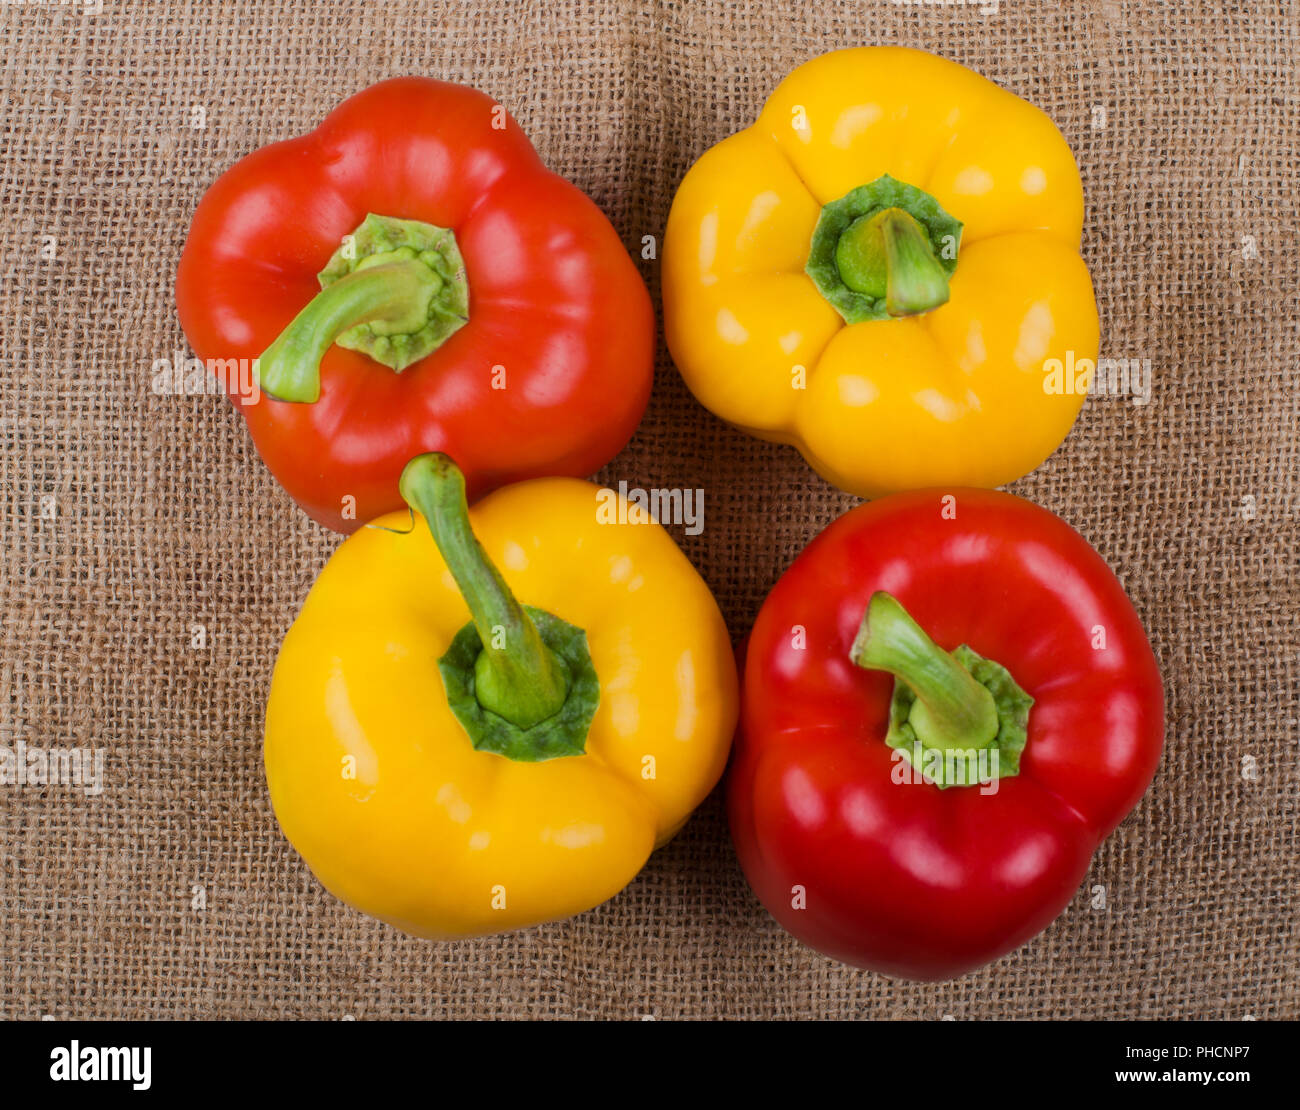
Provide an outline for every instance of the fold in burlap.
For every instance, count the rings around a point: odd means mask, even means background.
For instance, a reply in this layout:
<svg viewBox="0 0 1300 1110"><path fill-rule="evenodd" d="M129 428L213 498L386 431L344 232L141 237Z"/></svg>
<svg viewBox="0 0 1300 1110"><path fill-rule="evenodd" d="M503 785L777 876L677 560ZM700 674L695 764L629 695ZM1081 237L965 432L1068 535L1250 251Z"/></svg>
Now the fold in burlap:
<svg viewBox="0 0 1300 1110"><path fill-rule="evenodd" d="M847 2L422 4L286 2L77 3L0 5L4 223L0 692L0 744L105 748L105 791L0 787L0 1015L7 1017L466 1016L1295 1017L1297 635L1295 630L1298 300L1295 4L1002 3L986 7ZM172 302L173 272L196 201L215 176L257 146L307 130L342 97L392 73L425 73L475 84L502 99L550 163L598 200L630 245L661 232L676 182L701 151L751 120L781 75L821 50L879 41L922 46L972 66L1050 112L1078 154L1089 208L1083 244L1101 302L1104 354L1152 360L1152 403L1091 400L1065 446L1016 489L1078 526L1118 571L1148 627L1168 685L1168 751L1150 794L1098 853L1083 890L1047 933L993 967L946 986L903 985L827 962L785 936L750 895L734 860L717 796L620 897L581 918L517 935L444 946L413 941L333 901L281 838L268 805L259 757L263 701L277 644L336 540L298 513L256 457L237 412L221 398L152 395L152 362L187 354ZM661 353L653 402L634 443L601 475L605 481L707 490L704 534L679 540L714 588L737 638L794 554L852 501L819 481L792 451L745 438L699 408ZM657 261L641 264L657 293Z"/></svg>

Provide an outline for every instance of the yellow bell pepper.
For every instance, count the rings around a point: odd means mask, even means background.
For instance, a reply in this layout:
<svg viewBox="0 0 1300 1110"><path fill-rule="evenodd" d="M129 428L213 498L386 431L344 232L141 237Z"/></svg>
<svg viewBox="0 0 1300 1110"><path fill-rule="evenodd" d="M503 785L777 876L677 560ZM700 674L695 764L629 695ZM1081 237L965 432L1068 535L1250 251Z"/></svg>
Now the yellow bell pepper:
<svg viewBox="0 0 1300 1110"><path fill-rule="evenodd" d="M1090 277L1079 253L1083 208L1080 176L1068 145L1045 113L958 64L910 48L876 47L834 52L802 65L776 88L755 124L713 147L689 170L674 200L665 235L662 283L667 344L687 384L707 408L755 436L793 445L830 482L863 497L925 486L1005 484L1033 470L1065 439L1084 401L1098 344L1098 319ZM1062 375L1052 359L1082 372Z"/></svg>
<svg viewBox="0 0 1300 1110"><path fill-rule="evenodd" d="M327 889L352 906L420 937L454 938L516 929L587 910L616 894L678 829L717 782L724 768L737 715L737 676L727 630L709 589L658 522L609 507L611 493L574 479L540 479L502 488L467 510L462 475L445 455L414 458L403 473L399 489L429 525L412 529L416 514L389 514L346 540L328 561L285 639L273 673L265 729L265 766L273 808L286 835Z"/></svg>

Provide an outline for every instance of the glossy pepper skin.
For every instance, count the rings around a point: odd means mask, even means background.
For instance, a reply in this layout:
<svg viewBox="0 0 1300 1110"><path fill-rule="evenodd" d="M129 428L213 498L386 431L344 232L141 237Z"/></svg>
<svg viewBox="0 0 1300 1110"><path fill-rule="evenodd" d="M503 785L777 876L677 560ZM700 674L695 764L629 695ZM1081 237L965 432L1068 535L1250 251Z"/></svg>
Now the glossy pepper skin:
<svg viewBox="0 0 1300 1110"><path fill-rule="evenodd" d="M635 877L653 849L669 840L722 776L737 718L737 677L727 629L707 586L660 525L603 523L608 494L581 480L553 478L511 485L486 496L468 513L473 532L515 598L582 629L600 692L588 728L572 735L583 752L531 761L480 748L452 706L440 662L472 613L421 515L393 513L347 539L324 568L283 643L274 671L266 717L265 764L273 807L285 834L323 884L340 899L413 935L452 938L508 931L585 911L613 896ZM515 643L516 631L509 617L488 617L491 634Z"/></svg>
<svg viewBox="0 0 1300 1110"><path fill-rule="evenodd" d="M382 82L346 100L310 134L260 149L239 162L211 186L196 211L177 274L176 299L185 334L200 359L258 359L322 293L318 273L356 248L368 216L427 224L455 239L446 263L468 303L455 306L457 330L436 337L437 347L398 371L362 350L327 344L319 364L318 398L303 380L315 366L277 367L271 379L263 357L261 397L238 405L260 454L288 493L317 523L342 532L403 505L396 485L405 462L422 451L446 451L464 468L472 498L502 484L545 475L586 476L603 465L626 444L645 410L651 383L655 322L646 288L612 226L585 194L545 168L528 139L502 106L471 88L409 76ZM425 311L423 289L393 292L393 302L369 301L355 317L382 320L401 333L395 301L417 316ZM352 320L313 325L322 343Z"/></svg>
<svg viewBox="0 0 1300 1110"><path fill-rule="evenodd" d="M935 484L999 486L1031 472L1061 444L1077 417L1090 379L1081 373L1098 352L1098 319L1090 277L1079 252L1084 203L1079 174L1069 147L1045 113L958 64L910 48L872 47L833 52L802 65L776 88L755 124L706 152L684 178L672 206L664 243L663 299L667 344L687 384L707 409L758 437L794 445L827 481L865 498ZM896 203L922 218L935 217L934 202L958 227L932 240L904 214L895 239L846 245L849 259L880 284L860 301L871 317L849 323L810 274L823 211L872 182L892 192L901 182L912 196ZM851 280L828 244L822 274L835 284ZM900 279L909 273L932 282L908 289ZM1059 383L1048 370L1061 360Z"/></svg>
<svg viewBox="0 0 1300 1110"><path fill-rule="evenodd" d="M1163 743L1163 693L1157 667L1140 622L1113 573L1080 535L1048 511L1003 492L959 489L909 492L861 505L830 525L797 559L766 599L749 640L742 689L742 719L727 790L731 831L746 877L763 904L798 939L834 959L897 977L928 980L956 977L1011 952L1047 927L1077 892L1096 848L1136 804L1154 775ZM1031 699L1017 773L982 784L940 786L905 771L914 766L885 742L896 683L887 672L861 665L864 611L894 597L946 656L963 643L1003 667Z"/></svg>

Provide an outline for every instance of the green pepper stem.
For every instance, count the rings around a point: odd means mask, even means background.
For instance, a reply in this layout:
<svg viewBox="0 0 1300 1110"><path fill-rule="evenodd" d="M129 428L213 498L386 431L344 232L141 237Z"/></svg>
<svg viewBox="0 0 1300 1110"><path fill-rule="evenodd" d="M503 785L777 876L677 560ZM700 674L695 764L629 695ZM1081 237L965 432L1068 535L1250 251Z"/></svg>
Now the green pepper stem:
<svg viewBox="0 0 1300 1110"><path fill-rule="evenodd" d="M430 303L443 286L442 278L421 261L406 259L359 269L327 286L308 303L263 354L257 363L260 388L274 398L285 401L311 403L320 399L320 360L342 333L359 324L380 322L396 333L417 331L427 323Z"/></svg>
<svg viewBox="0 0 1300 1110"><path fill-rule="evenodd" d="M939 306L949 299L948 275L936 256L926 232L912 215L898 207L890 207L871 216L859 217L845 229L836 246L835 260L844 284L850 289L876 299L884 296L886 311L892 317L915 315Z"/></svg>
<svg viewBox="0 0 1300 1110"><path fill-rule="evenodd" d="M880 590L872 595L859 631L849 654L854 663L865 668L887 671L909 687L917 695L908 720L923 747L945 751L973 751L990 745L998 735L1001 721L993 694L950 654L937 646L894 597Z"/></svg>
<svg viewBox="0 0 1300 1110"><path fill-rule="evenodd" d="M475 695L481 707L525 730L555 715L564 705L568 691L568 680L564 665L542 639L534 622L521 606L475 536L470 525L464 476L449 457L438 452L417 456L405 466L398 487L407 503L425 518L437 546L467 604L483 647L475 665Z"/></svg>

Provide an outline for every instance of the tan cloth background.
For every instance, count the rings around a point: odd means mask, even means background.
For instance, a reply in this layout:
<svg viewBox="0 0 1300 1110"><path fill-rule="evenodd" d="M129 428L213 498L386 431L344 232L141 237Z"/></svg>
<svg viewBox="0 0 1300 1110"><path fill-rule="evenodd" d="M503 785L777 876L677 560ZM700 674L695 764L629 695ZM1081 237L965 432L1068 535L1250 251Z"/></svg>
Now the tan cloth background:
<svg viewBox="0 0 1300 1110"><path fill-rule="evenodd" d="M0 446L0 744L107 748L107 790L97 798L69 788L0 788L0 1017L564 1016L569 1017L1296 1017L1296 786L1300 661L1297 633L1297 297L1297 5L1093 2L911 7L894 3L628 2L421 4L303 0L156 3L80 0L0 5L3 177ZM1090 401L1067 444L1016 489L1078 526L1118 571L1148 627L1168 685L1168 749L1151 793L1098 854L1084 889L1049 932L998 964L951 985L907 985L833 964L788 939L753 900L734 861L717 795L621 896L590 914L523 934L444 946L412 941L329 898L277 832L259 761L263 701L275 651L314 575L338 541L299 514L256 457L237 412L222 399L151 396L150 363L185 347L172 302L173 272L196 201L216 175L257 146L310 129L339 99L387 75L422 72L478 85L508 105L550 164L595 196L630 245L661 232L676 182L704 149L751 121L777 80L802 60L833 47L881 42L919 45L967 64L1045 108L1065 132L1081 163L1089 209L1083 246L1100 296L1104 354L1153 360L1153 403ZM704 535L678 538L712 585L737 639L792 556L852 501L818 480L792 451L745 438L699 408L661 352L653 404L635 440L601 478L707 489ZM207 648L190 647L194 624L205 625ZM657 262L642 265L657 294Z"/></svg>

